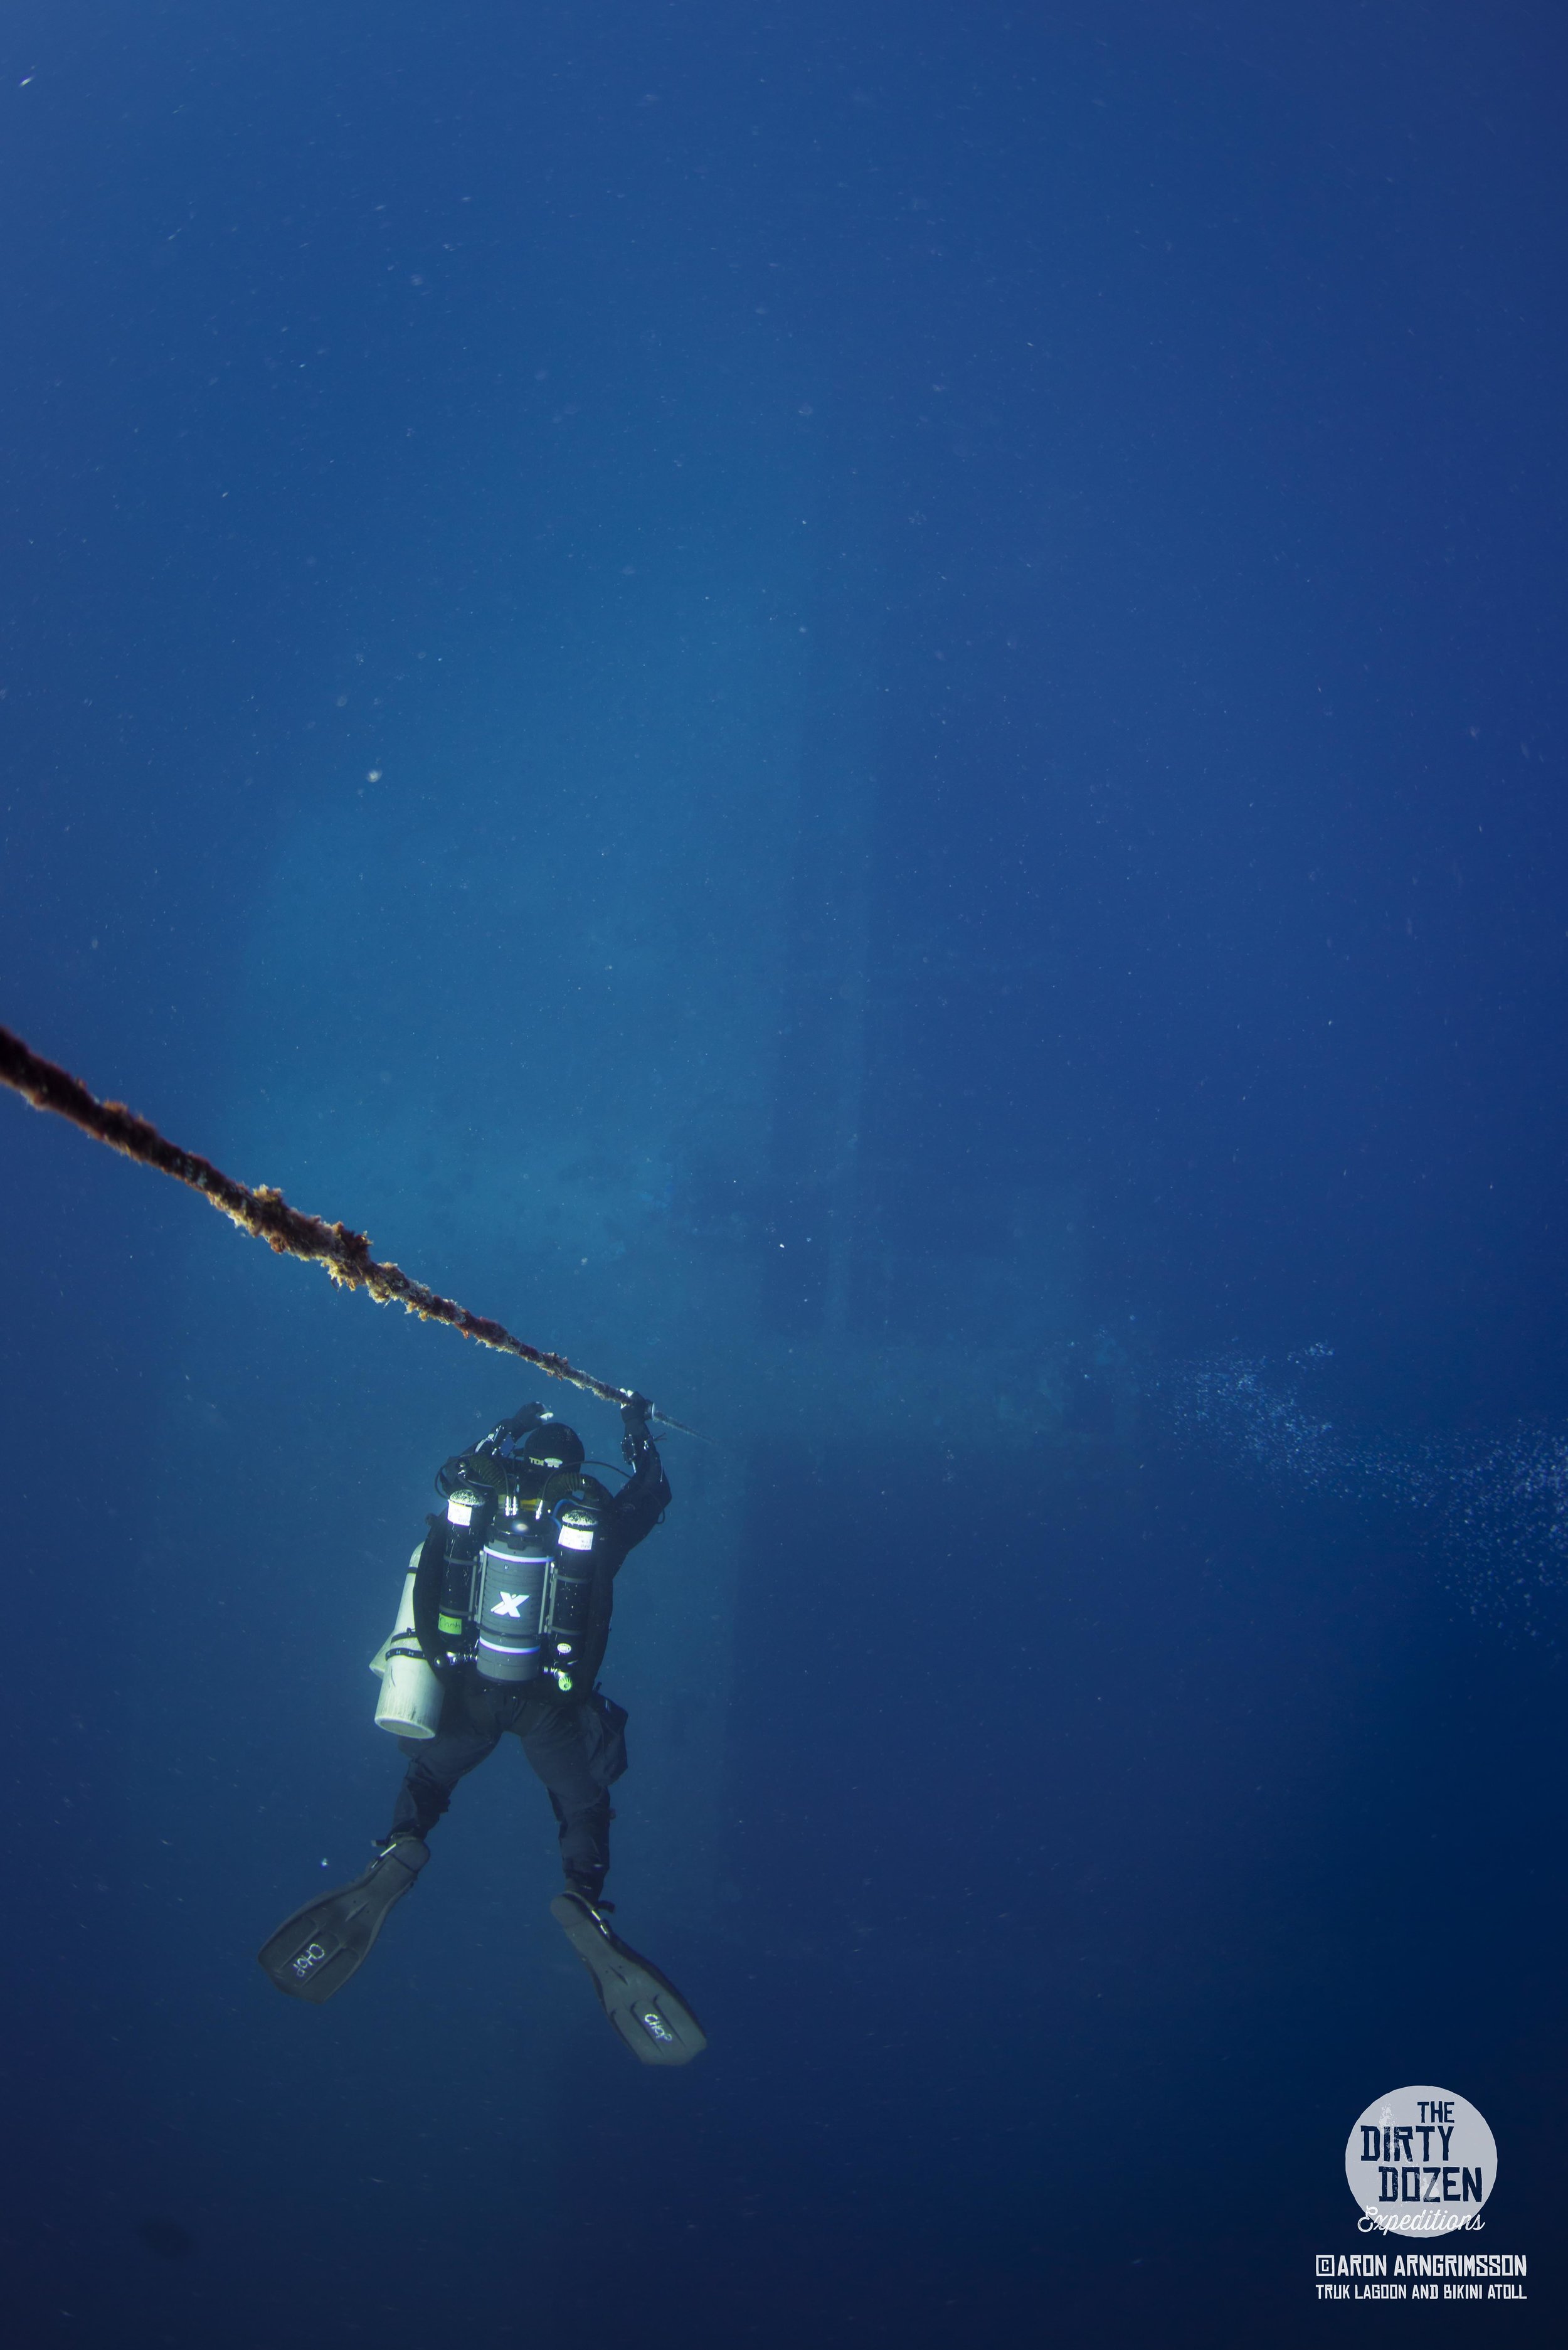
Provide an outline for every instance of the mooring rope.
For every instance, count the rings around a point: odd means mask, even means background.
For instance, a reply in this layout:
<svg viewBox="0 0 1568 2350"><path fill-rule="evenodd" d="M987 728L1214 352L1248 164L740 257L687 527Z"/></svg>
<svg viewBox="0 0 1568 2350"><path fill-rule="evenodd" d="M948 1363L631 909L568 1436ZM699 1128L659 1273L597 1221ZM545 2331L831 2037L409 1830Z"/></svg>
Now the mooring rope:
<svg viewBox="0 0 1568 2350"><path fill-rule="evenodd" d="M441 1322L489 1348L520 1358L537 1369L618 1408L633 1394L576 1368L561 1354L532 1347L487 1317L479 1316L407 1275L398 1265L371 1258L368 1235L296 1210L271 1186L250 1187L223 1173L205 1158L179 1147L121 1103L99 1100L78 1078L32 1051L20 1037L0 1025L0 1078L38 1109L52 1111L112 1149L193 1189L244 1231L266 1242L275 1252L322 1265L335 1284L351 1289L363 1287L378 1304L398 1303L421 1319ZM649 1415L673 1430L697 1434L660 1410Z"/></svg>

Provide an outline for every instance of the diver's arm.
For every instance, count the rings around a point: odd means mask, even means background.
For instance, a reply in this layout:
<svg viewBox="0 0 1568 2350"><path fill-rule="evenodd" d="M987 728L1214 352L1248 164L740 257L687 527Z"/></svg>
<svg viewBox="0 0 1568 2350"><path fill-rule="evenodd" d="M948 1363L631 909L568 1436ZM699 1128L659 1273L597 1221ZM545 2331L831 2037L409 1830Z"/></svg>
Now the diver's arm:
<svg viewBox="0 0 1568 2350"><path fill-rule="evenodd" d="M463 1453L450 1458L436 1473L436 1489L445 1497L464 1473L472 1473L475 1460L498 1452L508 1440L515 1443L548 1417L543 1406L534 1401L522 1406L517 1412L491 1429Z"/></svg>
<svg viewBox="0 0 1568 2350"><path fill-rule="evenodd" d="M624 1552L649 1533L670 1502L671 1492L659 1453L649 1429L648 1417L650 1407L647 1399L634 1393L622 1408L623 1428L622 1451L632 1474L615 1498L613 1522L616 1540Z"/></svg>

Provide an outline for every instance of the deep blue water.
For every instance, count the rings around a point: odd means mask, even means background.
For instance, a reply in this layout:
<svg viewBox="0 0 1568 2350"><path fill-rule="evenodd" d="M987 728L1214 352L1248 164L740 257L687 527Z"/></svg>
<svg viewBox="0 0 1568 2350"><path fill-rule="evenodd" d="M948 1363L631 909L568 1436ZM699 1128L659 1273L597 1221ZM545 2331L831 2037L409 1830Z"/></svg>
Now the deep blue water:
<svg viewBox="0 0 1568 2350"><path fill-rule="evenodd" d="M1378 2333L1549 2344L1563 2338L1563 1693L1568 1555L1564 1018L1564 27L1553 7L1407 0L494 5L18 2L0 27L5 544L0 1021L237 1175L359 1228L413 1274L701 1428L665 1446L676 1505L623 1575L605 1683L632 1714L612 1886L619 1921L689 1991L712 2045L690 2073L640 2073L614 2042L545 1908L557 1880L545 1799L509 1752L469 1782L364 1974L318 2012L279 2000L252 1954L285 1910L360 1868L399 1776L368 1676L441 1460L531 1391L503 1359L335 1290L56 1122L0 1100L9 1794L0 2209L6 2343L211 2350L601 2336L649 2350L1038 2343L1235 2350ZM1496 2133L1500 2178L1475 2246L1529 2256L1528 2303L1399 2310L1319 2303L1314 2256L1360 2251L1343 2147L1364 2106L1408 2082L1471 2099ZM615 1451L613 1416L559 1394L597 1451Z"/></svg>

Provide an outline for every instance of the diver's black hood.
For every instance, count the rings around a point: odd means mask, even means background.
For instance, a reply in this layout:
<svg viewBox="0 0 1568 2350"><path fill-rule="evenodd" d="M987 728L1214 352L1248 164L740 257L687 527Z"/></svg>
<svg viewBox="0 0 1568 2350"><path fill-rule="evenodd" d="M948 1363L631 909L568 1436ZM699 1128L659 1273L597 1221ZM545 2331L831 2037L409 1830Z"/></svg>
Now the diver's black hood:
<svg viewBox="0 0 1568 2350"><path fill-rule="evenodd" d="M547 1472L578 1467L585 1458L585 1448L579 1435L566 1424L552 1420L541 1422L529 1431L527 1438L517 1449L516 1457Z"/></svg>

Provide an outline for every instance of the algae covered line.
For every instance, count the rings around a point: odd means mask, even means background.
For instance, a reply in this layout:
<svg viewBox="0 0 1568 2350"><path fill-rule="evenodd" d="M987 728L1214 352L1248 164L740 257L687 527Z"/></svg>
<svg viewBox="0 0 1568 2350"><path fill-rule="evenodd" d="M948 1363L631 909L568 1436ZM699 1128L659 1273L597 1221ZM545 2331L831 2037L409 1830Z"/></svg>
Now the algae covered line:
<svg viewBox="0 0 1568 2350"><path fill-rule="evenodd" d="M632 1393L580 1370L559 1353L538 1348L407 1275L398 1265L371 1258L368 1235L295 1209L271 1186L250 1187L225 1174L204 1158L180 1147L121 1103L100 1100L67 1070L37 1055L15 1034L0 1024L0 1078L36 1107L55 1113L114 1149L189 1186L245 1232L265 1241L276 1253L320 1264L338 1286L365 1289L379 1304L397 1303L420 1318L442 1323L486 1347L518 1357L548 1375L618 1407ZM697 1433L656 1409L651 1415L681 1433Z"/></svg>

